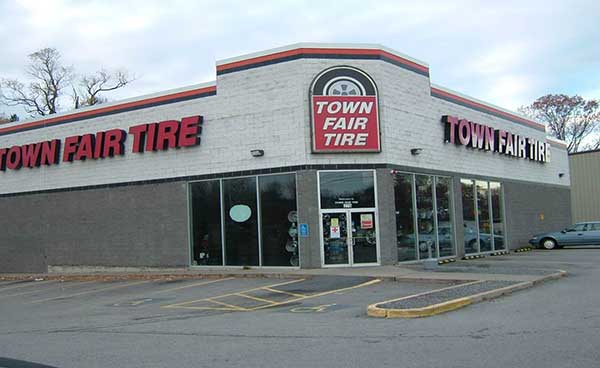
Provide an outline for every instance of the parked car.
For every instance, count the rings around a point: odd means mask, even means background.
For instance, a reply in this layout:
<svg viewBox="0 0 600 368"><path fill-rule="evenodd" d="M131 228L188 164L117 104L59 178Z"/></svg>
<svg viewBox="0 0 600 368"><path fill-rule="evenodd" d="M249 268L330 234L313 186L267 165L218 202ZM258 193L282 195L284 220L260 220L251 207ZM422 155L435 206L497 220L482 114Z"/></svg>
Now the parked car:
<svg viewBox="0 0 600 368"><path fill-rule="evenodd" d="M561 231L544 233L533 236L529 241L530 244L534 246L550 250L564 246L579 245L600 245L600 221L593 222L587 222L577 223L571 227L565 229Z"/></svg>

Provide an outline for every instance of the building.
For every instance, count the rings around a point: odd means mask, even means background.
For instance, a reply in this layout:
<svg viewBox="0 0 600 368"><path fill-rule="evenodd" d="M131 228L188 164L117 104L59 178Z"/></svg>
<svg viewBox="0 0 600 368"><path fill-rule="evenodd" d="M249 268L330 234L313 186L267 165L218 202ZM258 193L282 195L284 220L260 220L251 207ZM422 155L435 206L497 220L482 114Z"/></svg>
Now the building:
<svg viewBox="0 0 600 368"><path fill-rule="evenodd" d="M600 215L600 150L587 151L572 153L569 156L569 161L571 180L571 194L572 216L574 222L593 221L600 221Z"/></svg>
<svg viewBox="0 0 600 368"><path fill-rule="evenodd" d="M395 264L399 262L493 253L526 245L530 234L566 226L571 222L568 156L563 142L548 138L543 125L501 108L430 83L428 64L378 45L298 44L217 62L217 81L37 119L3 125L0 129L0 229L0 270L7 272L51 272L68 268L230 266L291 267L307 268Z"/></svg>

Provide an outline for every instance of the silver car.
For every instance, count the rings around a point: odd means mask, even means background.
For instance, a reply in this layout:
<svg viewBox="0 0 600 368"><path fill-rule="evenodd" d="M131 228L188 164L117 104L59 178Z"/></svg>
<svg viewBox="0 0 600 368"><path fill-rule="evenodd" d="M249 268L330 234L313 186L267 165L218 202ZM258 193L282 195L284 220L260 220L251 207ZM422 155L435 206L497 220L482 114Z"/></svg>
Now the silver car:
<svg viewBox="0 0 600 368"><path fill-rule="evenodd" d="M528 242L535 247L538 247L550 250L564 246L583 245L600 245L600 221L596 221L592 222L585 222L577 223L574 225L561 231L544 233L533 236Z"/></svg>

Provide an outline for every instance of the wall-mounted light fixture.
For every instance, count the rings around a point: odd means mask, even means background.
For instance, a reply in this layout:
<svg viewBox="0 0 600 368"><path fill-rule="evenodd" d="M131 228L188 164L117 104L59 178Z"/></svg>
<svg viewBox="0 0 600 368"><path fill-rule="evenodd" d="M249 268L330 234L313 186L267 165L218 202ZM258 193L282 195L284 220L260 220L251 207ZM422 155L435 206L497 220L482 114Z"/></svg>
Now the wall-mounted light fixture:
<svg viewBox="0 0 600 368"><path fill-rule="evenodd" d="M251 150L250 152L253 157L260 157L264 156L264 150L258 149L254 149L256 150Z"/></svg>
<svg viewBox="0 0 600 368"><path fill-rule="evenodd" d="M422 152L423 148L412 148L410 151L412 155L418 155Z"/></svg>
<svg viewBox="0 0 600 368"><path fill-rule="evenodd" d="M563 172L559 172L561 173L558 173L559 178L562 178L565 174Z"/></svg>

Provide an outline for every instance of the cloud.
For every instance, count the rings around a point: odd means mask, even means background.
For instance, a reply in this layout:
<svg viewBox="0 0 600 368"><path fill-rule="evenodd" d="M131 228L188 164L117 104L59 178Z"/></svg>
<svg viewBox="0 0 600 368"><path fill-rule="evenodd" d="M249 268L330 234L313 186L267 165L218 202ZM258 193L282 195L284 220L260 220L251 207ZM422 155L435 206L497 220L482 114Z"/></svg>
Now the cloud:
<svg viewBox="0 0 600 368"><path fill-rule="evenodd" d="M600 37L597 16L600 12L600 1L517 1L487 2L463 0L449 1L312 1L230 1L136 0L128 1L21 0L0 3L0 41L3 56L0 60L0 77L21 77L27 54L43 47L56 47L62 52L65 63L75 65L80 72L89 72L102 68L128 68L141 78L134 83L110 96L115 100L215 79L215 60L298 42L358 42L379 43L430 63L433 82L504 107L515 109L546 93L597 93L597 82L600 78L600 48L597 42Z"/></svg>

